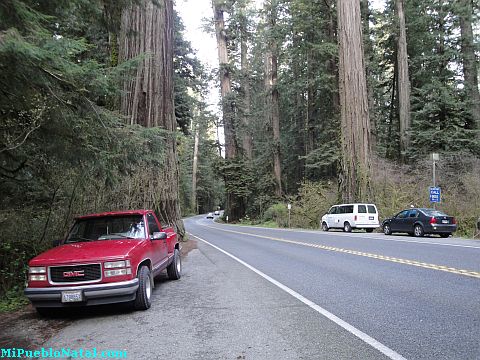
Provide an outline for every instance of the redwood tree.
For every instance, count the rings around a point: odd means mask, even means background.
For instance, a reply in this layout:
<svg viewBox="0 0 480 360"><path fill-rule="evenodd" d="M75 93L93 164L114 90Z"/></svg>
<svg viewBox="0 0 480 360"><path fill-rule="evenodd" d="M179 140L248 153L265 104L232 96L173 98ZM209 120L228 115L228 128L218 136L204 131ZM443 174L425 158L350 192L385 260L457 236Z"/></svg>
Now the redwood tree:
<svg viewBox="0 0 480 360"><path fill-rule="evenodd" d="M364 61L362 28L359 2L351 0L337 0L339 47L339 88L341 111L342 150L342 193L345 201L365 200L368 195L371 162L370 155L370 126Z"/></svg>
<svg viewBox="0 0 480 360"><path fill-rule="evenodd" d="M121 28L119 40L119 60L124 61L138 57L139 61L133 77L126 78L123 84L123 92L121 100L121 111L127 117L129 124L137 124L147 127L159 127L166 130L165 143L165 160L162 167L155 176L147 179L145 186L147 194L144 206L155 208L164 222L175 224L180 235L184 236L184 229L181 217L179 199L178 170L175 135L176 123L174 108L173 75L173 0L141 0L124 9L121 18Z"/></svg>

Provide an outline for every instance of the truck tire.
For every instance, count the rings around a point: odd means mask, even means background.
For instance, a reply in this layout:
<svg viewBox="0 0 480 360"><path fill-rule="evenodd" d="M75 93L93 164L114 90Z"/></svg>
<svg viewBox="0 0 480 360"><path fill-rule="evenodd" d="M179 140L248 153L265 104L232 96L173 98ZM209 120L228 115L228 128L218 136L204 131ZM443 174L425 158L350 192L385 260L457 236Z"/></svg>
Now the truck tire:
<svg viewBox="0 0 480 360"><path fill-rule="evenodd" d="M147 310L151 305L151 301L152 287L150 271L147 266L142 266L138 272L139 286L137 290L136 298L134 302L134 308L137 310Z"/></svg>
<svg viewBox="0 0 480 360"><path fill-rule="evenodd" d="M177 280L181 278L181 269L182 271L181 257L178 249L175 249L173 259L171 263L167 268L167 272L169 279L173 280Z"/></svg>

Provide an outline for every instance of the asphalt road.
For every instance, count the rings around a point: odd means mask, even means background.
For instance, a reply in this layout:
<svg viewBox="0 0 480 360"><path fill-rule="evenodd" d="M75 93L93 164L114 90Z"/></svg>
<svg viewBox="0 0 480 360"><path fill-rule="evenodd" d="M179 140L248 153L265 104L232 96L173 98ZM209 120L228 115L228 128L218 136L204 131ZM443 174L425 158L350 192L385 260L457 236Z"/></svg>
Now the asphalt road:
<svg viewBox="0 0 480 360"><path fill-rule="evenodd" d="M367 335L394 352L390 357L395 358L399 356L409 359L480 359L480 242L454 238L444 239L433 237L419 239L406 236L388 236L377 234L283 230L221 225L202 218L192 218L186 222L188 231L233 255ZM370 358L361 348L356 348L347 342L345 346L349 355L345 358ZM311 316L319 318L323 316L319 313ZM342 357L331 354L332 359ZM338 326L338 332L345 330ZM319 330L315 327L307 331Z"/></svg>
<svg viewBox="0 0 480 360"><path fill-rule="evenodd" d="M43 347L126 351L127 359L422 359L480 359L480 242L456 239L422 238L359 233L294 231L222 225L200 217L186 219L186 227L197 246L183 260L183 277L178 281L169 281L164 276L156 280L151 309L141 312L133 312L118 306L108 306L80 311L72 316L73 322L49 340Z"/></svg>

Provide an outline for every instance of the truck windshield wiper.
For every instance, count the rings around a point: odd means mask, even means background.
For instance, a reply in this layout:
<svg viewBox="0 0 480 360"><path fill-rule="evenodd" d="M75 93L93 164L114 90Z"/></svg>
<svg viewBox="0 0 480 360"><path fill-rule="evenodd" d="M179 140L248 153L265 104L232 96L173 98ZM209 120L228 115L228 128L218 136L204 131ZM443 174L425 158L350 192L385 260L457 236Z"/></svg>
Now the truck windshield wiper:
<svg viewBox="0 0 480 360"><path fill-rule="evenodd" d="M95 241L95 239L85 238L77 236L75 237L70 238L65 242L68 243L82 242L89 241Z"/></svg>
<svg viewBox="0 0 480 360"><path fill-rule="evenodd" d="M130 239L134 239L133 237L129 236L119 233L112 233L108 235L111 235L118 236L122 238Z"/></svg>

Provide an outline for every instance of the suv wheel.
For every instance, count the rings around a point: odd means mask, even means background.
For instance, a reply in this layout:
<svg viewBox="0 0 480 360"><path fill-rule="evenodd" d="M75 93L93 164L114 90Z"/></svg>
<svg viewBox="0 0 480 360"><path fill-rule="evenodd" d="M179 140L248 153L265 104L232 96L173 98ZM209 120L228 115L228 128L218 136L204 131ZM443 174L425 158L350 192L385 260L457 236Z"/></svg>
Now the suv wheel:
<svg viewBox="0 0 480 360"><path fill-rule="evenodd" d="M424 233L424 230L422 226L418 224L416 226L415 224L414 231L414 236L417 237L423 237Z"/></svg>
<svg viewBox="0 0 480 360"><path fill-rule="evenodd" d="M352 230L352 229L351 225L347 222L345 222L344 225L344 232L351 232Z"/></svg>
<svg viewBox="0 0 480 360"><path fill-rule="evenodd" d="M323 222L322 225L322 231L329 231L329 228L326 222Z"/></svg>
<svg viewBox="0 0 480 360"><path fill-rule="evenodd" d="M136 300L135 298L134 306L136 310L147 310L151 305L152 282L149 268L146 266L142 266L138 272L139 286L137 290Z"/></svg>
<svg viewBox="0 0 480 360"><path fill-rule="evenodd" d="M171 263L167 268L167 272L169 279L173 280L177 280L181 278L181 269L182 271L181 257L178 249L175 249L173 259Z"/></svg>

